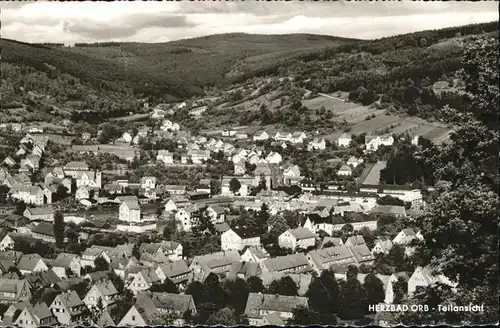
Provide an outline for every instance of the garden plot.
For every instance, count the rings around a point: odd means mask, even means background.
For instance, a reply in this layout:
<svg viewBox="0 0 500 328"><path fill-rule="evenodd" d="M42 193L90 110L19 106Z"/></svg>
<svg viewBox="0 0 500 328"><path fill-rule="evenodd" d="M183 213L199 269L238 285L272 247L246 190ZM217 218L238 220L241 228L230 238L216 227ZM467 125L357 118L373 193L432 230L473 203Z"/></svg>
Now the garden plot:
<svg viewBox="0 0 500 328"><path fill-rule="evenodd" d="M326 110L331 110L334 114L343 113L347 111L351 110L359 106L359 104L349 102L345 102L341 101L335 99L321 96L315 98L301 101L303 105L312 110L320 109L323 105Z"/></svg>

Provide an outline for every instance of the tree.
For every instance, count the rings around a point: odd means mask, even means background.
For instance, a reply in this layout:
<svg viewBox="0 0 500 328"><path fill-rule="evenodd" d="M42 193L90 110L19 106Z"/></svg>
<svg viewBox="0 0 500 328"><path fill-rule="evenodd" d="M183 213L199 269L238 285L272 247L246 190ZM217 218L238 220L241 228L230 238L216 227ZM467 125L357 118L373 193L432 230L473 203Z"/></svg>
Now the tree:
<svg viewBox="0 0 500 328"><path fill-rule="evenodd" d="M260 176L260 180L258 185L258 189L263 190L267 190L267 182L266 178L263 174Z"/></svg>
<svg viewBox="0 0 500 328"><path fill-rule="evenodd" d="M202 283L198 281L194 281L190 283L189 283L186 289L185 293L186 295L190 295L192 296L196 306L198 306L202 302L204 287Z"/></svg>
<svg viewBox="0 0 500 328"><path fill-rule="evenodd" d="M226 301L225 294L221 286L220 281L218 275L214 273L210 273L205 279L203 286L203 294L202 298L204 303L214 303L216 310L222 309L226 305Z"/></svg>
<svg viewBox="0 0 500 328"><path fill-rule="evenodd" d="M135 244L134 245L132 249L132 256L133 256L138 260L140 260L141 256L140 247L137 243Z"/></svg>
<svg viewBox="0 0 500 328"><path fill-rule="evenodd" d="M109 263L102 257L99 257L94 260L95 265L95 271L105 271L109 270Z"/></svg>
<svg viewBox="0 0 500 328"><path fill-rule="evenodd" d="M58 187L55 194L53 196L53 202L55 202L61 200L65 198L69 195L68 190L65 186L61 184Z"/></svg>
<svg viewBox="0 0 500 328"><path fill-rule="evenodd" d="M276 294L288 296L297 296L298 294L298 287L297 285L290 276L285 276L278 280L273 280L269 286L268 293L271 294Z"/></svg>
<svg viewBox="0 0 500 328"><path fill-rule="evenodd" d="M340 317L345 320L360 319L364 317L365 311L365 294L363 288L361 284L356 277L352 278L347 278L347 280L341 283L340 288L341 301L340 304Z"/></svg>
<svg viewBox="0 0 500 328"><path fill-rule="evenodd" d="M263 293L265 290L262 279L256 276L252 276L247 279L247 283L249 288L249 292L254 293Z"/></svg>
<svg viewBox="0 0 500 328"><path fill-rule="evenodd" d="M237 178L233 178L230 180L229 187L230 191L234 194L238 193L241 187L241 184Z"/></svg>
<svg viewBox="0 0 500 328"><path fill-rule="evenodd" d="M107 275L110 280L115 287L118 293L118 294L122 294L124 290L124 283L122 279L116 274L114 270L111 270Z"/></svg>
<svg viewBox="0 0 500 328"><path fill-rule="evenodd" d="M421 253L419 265L440 268L441 273L459 284L455 293L447 294L443 288L434 287L425 290L424 294L436 293L437 297L457 305L474 304L484 304L485 311L479 315L464 312L449 314L444 318L434 311L425 317L426 324L437 324L451 320L465 322L471 324L486 324L498 321L499 276L498 259L498 217L499 195L498 180L498 106L500 94L498 86L498 43L495 39L484 37L472 41L464 50L462 79L465 83L467 110L457 110L445 107L442 111L443 119L456 127L450 136L452 143L431 147L421 151L418 155L432 170L436 181L435 191L428 195L426 211L416 220L424 238L416 253ZM425 297L415 300L420 304L425 301Z"/></svg>
<svg viewBox="0 0 500 328"><path fill-rule="evenodd" d="M64 218L61 212L59 212L59 211L55 213L54 218L54 225L53 223L54 234L56 241L56 247L61 248L63 247L65 234L65 225Z"/></svg>
<svg viewBox="0 0 500 328"><path fill-rule="evenodd" d="M399 304L403 302L407 293L408 287L408 283L403 277L399 277L397 281L393 283L392 284L393 291L394 297L393 303L395 304Z"/></svg>
<svg viewBox="0 0 500 328"><path fill-rule="evenodd" d="M320 279L322 283L325 287L328 292L328 301L331 307L331 313L339 313L340 293L339 285L332 270L325 270L320 274Z"/></svg>
<svg viewBox="0 0 500 328"><path fill-rule="evenodd" d="M363 285L365 291L367 304L378 304L383 302L385 298L384 286L381 280L373 273L369 273L365 278Z"/></svg>
<svg viewBox="0 0 500 328"><path fill-rule="evenodd" d="M315 311L311 310L308 308L304 306L298 306L292 310L293 317L292 318L288 323L288 324L293 325L316 325L321 322L320 321L320 315Z"/></svg>
<svg viewBox="0 0 500 328"><path fill-rule="evenodd" d="M332 311L333 309L333 305L330 298L329 292L319 277L313 277L313 278L305 295L309 298L309 307L314 311L318 313L321 319L315 324L336 324L337 320Z"/></svg>
<svg viewBox="0 0 500 328"><path fill-rule="evenodd" d="M357 279L357 274L358 276L359 271L358 267L354 265L349 265L346 272L346 278L349 279Z"/></svg>
<svg viewBox="0 0 500 328"><path fill-rule="evenodd" d="M150 289L151 292L167 293L171 293L178 294L179 292L178 288L172 280L168 278L166 278L164 282L155 284L152 285Z"/></svg>
<svg viewBox="0 0 500 328"><path fill-rule="evenodd" d="M235 310L229 307L225 307L210 316L207 321L207 325L215 325L230 326L234 326L238 324L236 316Z"/></svg>
<svg viewBox="0 0 500 328"><path fill-rule="evenodd" d="M24 215L23 214L27 207L25 202L23 201L21 201L16 204L16 208L14 212L14 214L20 215Z"/></svg>
<svg viewBox="0 0 500 328"><path fill-rule="evenodd" d="M228 302L228 306L235 310L236 315L242 314L245 308L247 301L249 293L249 287L246 281L237 277L235 280L225 280L223 283L223 288L226 294Z"/></svg>

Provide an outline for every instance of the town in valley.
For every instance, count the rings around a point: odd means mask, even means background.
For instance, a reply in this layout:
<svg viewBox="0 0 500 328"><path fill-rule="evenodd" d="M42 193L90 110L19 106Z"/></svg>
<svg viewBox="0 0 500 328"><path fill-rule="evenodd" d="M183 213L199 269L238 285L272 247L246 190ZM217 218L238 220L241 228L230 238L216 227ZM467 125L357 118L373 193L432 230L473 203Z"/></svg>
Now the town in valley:
<svg viewBox="0 0 500 328"><path fill-rule="evenodd" d="M38 44L2 39L0 123L0 325L31 328L39 326L256 325L368 325L488 323L499 312L492 307L498 300L498 262L497 210L498 203L497 128L488 124L498 119L498 88L487 91L473 86L474 71L485 75L481 83L498 80L498 32L497 22L404 34L372 41L339 38L320 49L315 38L304 38L301 50L285 49L287 41L272 49L250 54L250 48L225 67L225 84L212 83L210 73L200 72L209 82L193 83L199 53L220 51L220 62L234 55L243 40L257 44L268 37L239 34L219 35L165 44L165 54L154 44L114 43ZM157 89L162 80L161 55L183 83L179 93ZM481 96L482 113L469 119L449 120L448 111L472 112ZM435 300L435 311L384 311L388 308L428 309L436 289L447 295ZM184 59L195 67L184 76L174 69ZM440 309L468 308L470 312L436 311ZM143 46L151 64L138 54ZM259 58L271 66L255 68ZM157 69L159 79L148 81ZM213 63L202 69L215 70Z"/></svg>

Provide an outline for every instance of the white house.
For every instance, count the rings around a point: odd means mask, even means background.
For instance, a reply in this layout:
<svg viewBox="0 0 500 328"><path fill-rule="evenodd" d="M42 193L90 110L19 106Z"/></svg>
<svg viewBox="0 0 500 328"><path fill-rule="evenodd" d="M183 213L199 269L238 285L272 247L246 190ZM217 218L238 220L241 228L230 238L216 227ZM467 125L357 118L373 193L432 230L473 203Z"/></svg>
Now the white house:
<svg viewBox="0 0 500 328"><path fill-rule="evenodd" d="M294 249L298 247L305 249L312 246L315 246L315 241L316 235L309 230L301 227L294 229L290 229L281 234L278 238L278 242L280 247L285 248L289 248Z"/></svg>
<svg viewBox="0 0 500 328"><path fill-rule="evenodd" d="M270 164L278 164L282 162L282 157L279 153L275 152L271 152L266 158L266 161Z"/></svg>
<svg viewBox="0 0 500 328"><path fill-rule="evenodd" d="M337 142L339 147L349 147L352 140L352 137L346 133L344 133L339 137Z"/></svg>
<svg viewBox="0 0 500 328"><path fill-rule="evenodd" d="M246 246L260 246L260 237L258 236L249 237L245 236L240 232L239 234L232 229L225 231L221 236L221 247L223 251L232 250L242 250Z"/></svg>
<svg viewBox="0 0 500 328"><path fill-rule="evenodd" d="M268 140L269 139L269 135L264 131L259 131L253 136L253 140L256 141Z"/></svg>
<svg viewBox="0 0 500 328"><path fill-rule="evenodd" d="M426 267L424 268L419 266L415 270L408 281L408 294L410 297L414 294L418 287L425 287L433 285L437 283L440 283L448 285L452 287L456 287L458 283L453 283L448 278L441 274L437 273L433 273L432 269Z"/></svg>
<svg viewBox="0 0 500 328"><path fill-rule="evenodd" d="M27 254L23 256L22 256L17 265L17 267L22 274L29 274L37 272L43 272L48 271L48 267L45 263L43 259L40 255L35 253L36 254Z"/></svg>
<svg viewBox="0 0 500 328"><path fill-rule="evenodd" d="M355 168L359 165L364 162L363 158L358 158L354 156L352 156L348 159L347 164L347 165L352 166L354 168Z"/></svg>
<svg viewBox="0 0 500 328"><path fill-rule="evenodd" d="M193 216L192 217L193 211L195 209L187 208L181 208L181 209L177 211L175 215L175 219L177 223L177 229L181 231L191 231L193 227L197 224L197 218Z"/></svg>
<svg viewBox="0 0 500 328"><path fill-rule="evenodd" d="M283 133L277 132L273 137L274 140L279 141L290 141L292 134L290 133Z"/></svg>
<svg viewBox="0 0 500 328"><path fill-rule="evenodd" d="M251 247L246 247L246 248L241 256L241 260L244 262L251 262L260 263L270 258L270 254L265 250L265 248L258 246L249 246Z"/></svg>
<svg viewBox="0 0 500 328"><path fill-rule="evenodd" d="M381 136L367 136L369 135L365 136L365 142L366 150L369 151L373 151L373 152L377 151L379 147L383 145L386 146L392 146L394 143L394 139L393 137L389 135Z"/></svg>
<svg viewBox="0 0 500 328"><path fill-rule="evenodd" d="M138 292L148 290L155 284L161 283L161 280L156 273L152 268L147 268L149 269L142 270L136 274L134 276L132 281L126 288L132 291L135 296Z"/></svg>
<svg viewBox="0 0 500 328"><path fill-rule="evenodd" d="M174 201L171 199L169 199L165 205L164 208L165 212L170 213L176 211L178 208Z"/></svg>
<svg viewBox="0 0 500 328"><path fill-rule="evenodd" d="M326 143L325 139L321 138L315 138L309 143L308 148L310 150L322 150L326 149Z"/></svg>
<svg viewBox="0 0 500 328"><path fill-rule="evenodd" d="M119 208L119 220L121 221L132 222L141 222L141 212L139 204L137 201L129 200L123 201Z"/></svg>
<svg viewBox="0 0 500 328"><path fill-rule="evenodd" d="M248 319L251 326L255 326L264 325L265 323L270 321L269 317L277 315L280 322L285 322L293 318L293 310L299 306L308 307L308 298L299 296L290 296L276 295L257 293L249 293L245 309L244 314ZM272 320L273 324L276 321Z"/></svg>
<svg viewBox="0 0 500 328"><path fill-rule="evenodd" d="M409 228L406 229L402 229L396 236L393 240L392 242L395 244L405 245L409 244L412 240L417 239L423 240L423 236L418 232L416 233L413 229Z"/></svg>
<svg viewBox="0 0 500 328"><path fill-rule="evenodd" d="M371 252L375 255L376 254L380 253L385 254L387 255L391 249L392 249L393 245L392 241L387 239L388 240L377 240L376 243Z"/></svg>
<svg viewBox="0 0 500 328"><path fill-rule="evenodd" d="M141 178L141 188L144 189L154 189L156 186L156 177L152 176L146 176Z"/></svg>
<svg viewBox="0 0 500 328"><path fill-rule="evenodd" d="M337 175L342 176L350 176L352 175L352 171L351 167L345 164L343 165L342 165L340 169L337 171Z"/></svg>
<svg viewBox="0 0 500 328"><path fill-rule="evenodd" d="M291 143L294 144L299 144L303 143L306 138L307 140L307 137L305 133L303 132L294 132L291 137L290 140Z"/></svg>
<svg viewBox="0 0 500 328"><path fill-rule="evenodd" d="M83 301L88 308L92 308L96 306L99 299L102 301L103 309L113 305L118 295L118 293L115 287L111 281L106 281L108 282L94 284L88 292L85 297Z"/></svg>
<svg viewBox="0 0 500 328"><path fill-rule="evenodd" d="M162 162L165 164L171 164L174 162L173 157L173 153L171 153L167 150L159 150L157 156L157 161L161 161Z"/></svg>

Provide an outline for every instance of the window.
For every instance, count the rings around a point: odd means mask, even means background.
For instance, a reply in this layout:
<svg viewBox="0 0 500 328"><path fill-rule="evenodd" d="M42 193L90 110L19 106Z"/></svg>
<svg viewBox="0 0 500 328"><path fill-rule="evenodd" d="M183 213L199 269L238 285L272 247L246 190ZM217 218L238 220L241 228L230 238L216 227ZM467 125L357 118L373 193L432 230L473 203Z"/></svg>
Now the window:
<svg viewBox="0 0 500 328"><path fill-rule="evenodd" d="M135 321L135 318L137 317L133 316L132 317L132 321Z"/></svg>

